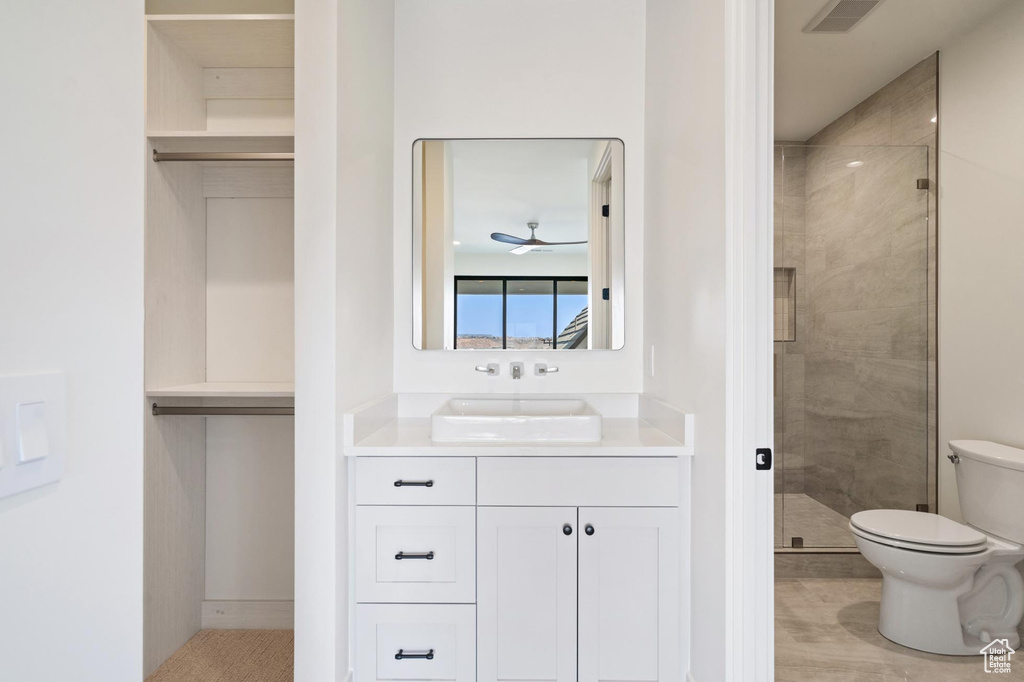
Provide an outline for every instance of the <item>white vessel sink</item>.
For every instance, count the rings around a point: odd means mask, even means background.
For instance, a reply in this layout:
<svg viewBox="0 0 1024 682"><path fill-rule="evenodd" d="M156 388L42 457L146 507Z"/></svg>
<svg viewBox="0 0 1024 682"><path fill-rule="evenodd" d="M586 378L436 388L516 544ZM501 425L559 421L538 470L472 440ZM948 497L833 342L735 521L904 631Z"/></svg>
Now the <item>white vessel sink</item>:
<svg viewBox="0 0 1024 682"><path fill-rule="evenodd" d="M431 439L435 442L460 443L586 443L599 442L602 437L601 415L583 400L571 399L454 399L448 401L431 416Z"/></svg>

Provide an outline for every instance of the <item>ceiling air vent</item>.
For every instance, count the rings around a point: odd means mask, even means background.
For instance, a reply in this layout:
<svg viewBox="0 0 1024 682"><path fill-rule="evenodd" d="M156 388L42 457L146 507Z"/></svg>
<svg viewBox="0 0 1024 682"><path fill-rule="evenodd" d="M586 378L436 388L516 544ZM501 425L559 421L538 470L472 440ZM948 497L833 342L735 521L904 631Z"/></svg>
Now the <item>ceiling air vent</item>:
<svg viewBox="0 0 1024 682"><path fill-rule="evenodd" d="M847 33L881 4L882 0L831 0L802 31L809 33Z"/></svg>

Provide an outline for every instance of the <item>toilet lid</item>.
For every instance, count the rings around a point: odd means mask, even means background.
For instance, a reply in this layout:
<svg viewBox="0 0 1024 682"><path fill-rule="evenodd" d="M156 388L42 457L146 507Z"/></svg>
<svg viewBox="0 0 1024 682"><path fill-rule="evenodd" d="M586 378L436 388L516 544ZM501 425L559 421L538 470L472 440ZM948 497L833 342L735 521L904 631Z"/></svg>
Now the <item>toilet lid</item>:
<svg viewBox="0 0 1024 682"><path fill-rule="evenodd" d="M850 531L856 536L868 541L902 549L906 549L921 553L949 555L970 555L984 553L989 543L967 546L949 546L931 545L893 539L872 534L850 524Z"/></svg>
<svg viewBox="0 0 1024 682"><path fill-rule="evenodd" d="M854 514L851 518L851 525L858 529L879 537L904 542L933 547L973 547L987 543L988 537L967 526L935 514L903 510L870 510Z"/></svg>

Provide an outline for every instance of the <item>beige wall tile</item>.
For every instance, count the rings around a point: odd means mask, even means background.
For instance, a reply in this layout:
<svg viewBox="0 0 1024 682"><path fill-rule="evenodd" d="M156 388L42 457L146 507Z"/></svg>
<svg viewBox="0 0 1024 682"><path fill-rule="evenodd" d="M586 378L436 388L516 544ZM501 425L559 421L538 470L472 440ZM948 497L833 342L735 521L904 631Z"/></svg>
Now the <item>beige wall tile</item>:
<svg viewBox="0 0 1024 682"><path fill-rule="evenodd" d="M785 152L785 158L783 164L783 193L785 197L798 196L803 196L805 192L805 184L806 162L803 152L799 147L786 147Z"/></svg>
<svg viewBox="0 0 1024 682"><path fill-rule="evenodd" d="M930 79L912 91L902 96L893 103L891 118L892 132L891 143L895 145L908 145L917 143L921 139L934 134L937 125L930 120L937 115L936 80Z"/></svg>
<svg viewBox="0 0 1024 682"><path fill-rule="evenodd" d="M885 107L872 115L861 120L857 120L852 127L837 136L832 144L848 146L891 145L892 122L891 117L891 107Z"/></svg>
<svg viewBox="0 0 1024 682"><path fill-rule="evenodd" d="M785 197L782 209L782 228L786 235L802 238L805 232L806 216L806 200L802 194L798 196Z"/></svg>

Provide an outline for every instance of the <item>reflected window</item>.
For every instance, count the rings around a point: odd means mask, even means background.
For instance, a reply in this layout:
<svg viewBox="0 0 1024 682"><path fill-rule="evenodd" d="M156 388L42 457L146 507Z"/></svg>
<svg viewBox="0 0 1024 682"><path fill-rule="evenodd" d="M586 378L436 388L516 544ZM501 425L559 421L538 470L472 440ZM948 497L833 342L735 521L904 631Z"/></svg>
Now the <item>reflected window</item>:
<svg viewBox="0 0 1024 682"><path fill-rule="evenodd" d="M588 283L586 279L557 282L557 294L556 299L557 311L556 328L558 332L556 339L556 347L560 349L570 349L587 348L588 314Z"/></svg>
<svg viewBox="0 0 1024 682"><path fill-rule="evenodd" d="M455 322L455 349L587 349L588 313L588 278L548 277L480 277L460 276L455 278L456 317Z"/></svg>
<svg viewBox="0 0 1024 682"><path fill-rule="evenodd" d="M504 349L504 290L503 281L490 279L477 280L456 278L455 290L456 312L456 327L455 349Z"/></svg>

